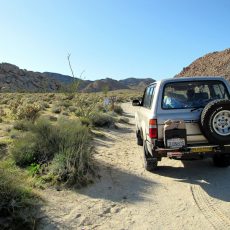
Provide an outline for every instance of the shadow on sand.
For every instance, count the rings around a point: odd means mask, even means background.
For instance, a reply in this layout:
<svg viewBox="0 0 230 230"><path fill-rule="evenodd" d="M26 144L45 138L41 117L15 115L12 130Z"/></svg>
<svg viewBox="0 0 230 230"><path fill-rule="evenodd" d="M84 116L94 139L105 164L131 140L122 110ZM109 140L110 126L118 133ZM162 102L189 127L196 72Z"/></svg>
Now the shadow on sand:
<svg viewBox="0 0 230 230"><path fill-rule="evenodd" d="M205 160L183 161L184 167L159 166L159 169L154 172L161 176L173 178L183 183L187 183L191 184L200 185L211 197L219 199L230 203L230 182L229 184L230 176L230 168L218 168L213 166L210 158Z"/></svg>
<svg viewBox="0 0 230 230"><path fill-rule="evenodd" d="M157 185L155 182L144 178L138 175L132 174L127 171L122 170L114 167L108 164L97 162L97 165L99 169L100 178L91 186L85 187L87 188L77 189L76 192L86 195L92 198L109 200L115 202L123 202L125 201L133 203L139 202L145 199L146 201L145 193L146 195L148 189L154 190Z"/></svg>

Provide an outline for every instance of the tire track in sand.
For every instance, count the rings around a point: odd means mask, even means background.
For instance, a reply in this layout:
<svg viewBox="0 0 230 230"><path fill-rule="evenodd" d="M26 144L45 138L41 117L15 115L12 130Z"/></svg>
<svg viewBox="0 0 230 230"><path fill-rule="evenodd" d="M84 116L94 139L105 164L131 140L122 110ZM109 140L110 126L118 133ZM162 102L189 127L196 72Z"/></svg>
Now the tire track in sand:
<svg viewBox="0 0 230 230"><path fill-rule="evenodd" d="M219 230L230 229L230 221L229 217L224 214L213 198L206 194L204 190L198 185L191 185L191 190L193 198L196 204L201 212L205 217L212 225L214 228Z"/></svg>

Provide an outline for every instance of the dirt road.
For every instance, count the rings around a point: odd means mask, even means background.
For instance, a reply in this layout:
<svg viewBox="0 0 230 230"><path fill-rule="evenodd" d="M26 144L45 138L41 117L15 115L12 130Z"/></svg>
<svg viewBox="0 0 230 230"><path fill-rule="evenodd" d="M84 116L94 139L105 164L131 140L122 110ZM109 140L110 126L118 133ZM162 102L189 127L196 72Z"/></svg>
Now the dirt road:
<svg viewBox="0 0 230 230"><path fill-rule="evenodd" d="M97 152L96 157L99 167L99 173L102 177L93 184L83 189L72 191L67 191L45 190L43 196L47 203L43 210L44 214L41 215L41 222L40 229L136 229L210 229L230 229L230 168L225 169L213 167L211 160L199 161L191 161L183 162L164 158L159 164L159 169L153 173L145 171L143 167L142 148L136 145L133 114L133 107L129 104L124 104L123 107L130 120L130 124L120 125L121 128L108 131L105 138L95 140Z"/></svg>

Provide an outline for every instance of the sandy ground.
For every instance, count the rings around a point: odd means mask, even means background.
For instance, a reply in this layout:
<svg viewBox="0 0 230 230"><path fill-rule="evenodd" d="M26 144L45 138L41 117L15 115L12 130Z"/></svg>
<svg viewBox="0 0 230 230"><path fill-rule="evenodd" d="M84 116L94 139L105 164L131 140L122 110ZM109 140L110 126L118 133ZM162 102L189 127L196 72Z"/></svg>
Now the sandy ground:
<svg viewBox="0 0 230 230"><path fill-rule="evenodd" d="M145 171L143 167L142 151L142 147L136 145L134 119L134 108L129 103L122 105L125 111L130 120L130 124L120 125L120 129L108 130L106 137L95 141L97 151L96 158L99 168L100 179L96 180L94 184L80 190L68 191L65 190L59 191L48 189L44 191L42 196L46 200L46 204L42 209L40 229L113 229L210 229L230 229L230 168L215 168L212 164L211 160L199 161L190 161L182 162L178 160L172 160L165 158L160 162L158 170L153 173Z"/></svg>

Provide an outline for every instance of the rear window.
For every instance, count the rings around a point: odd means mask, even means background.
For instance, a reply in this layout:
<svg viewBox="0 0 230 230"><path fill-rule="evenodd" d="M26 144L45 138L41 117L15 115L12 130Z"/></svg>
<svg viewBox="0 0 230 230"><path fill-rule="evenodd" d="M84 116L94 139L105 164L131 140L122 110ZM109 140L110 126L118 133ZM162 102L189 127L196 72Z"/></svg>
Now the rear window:
<svg viewBox="0 0 230 230"><path fill-rule="evenodd" d="M180 82L174 82L166 84L163 91L162 109L175 109L196 108L203 107L209 102L213 100L220 99L230 99L229 94L224 83L220 81L202 81Z"/></svg>

